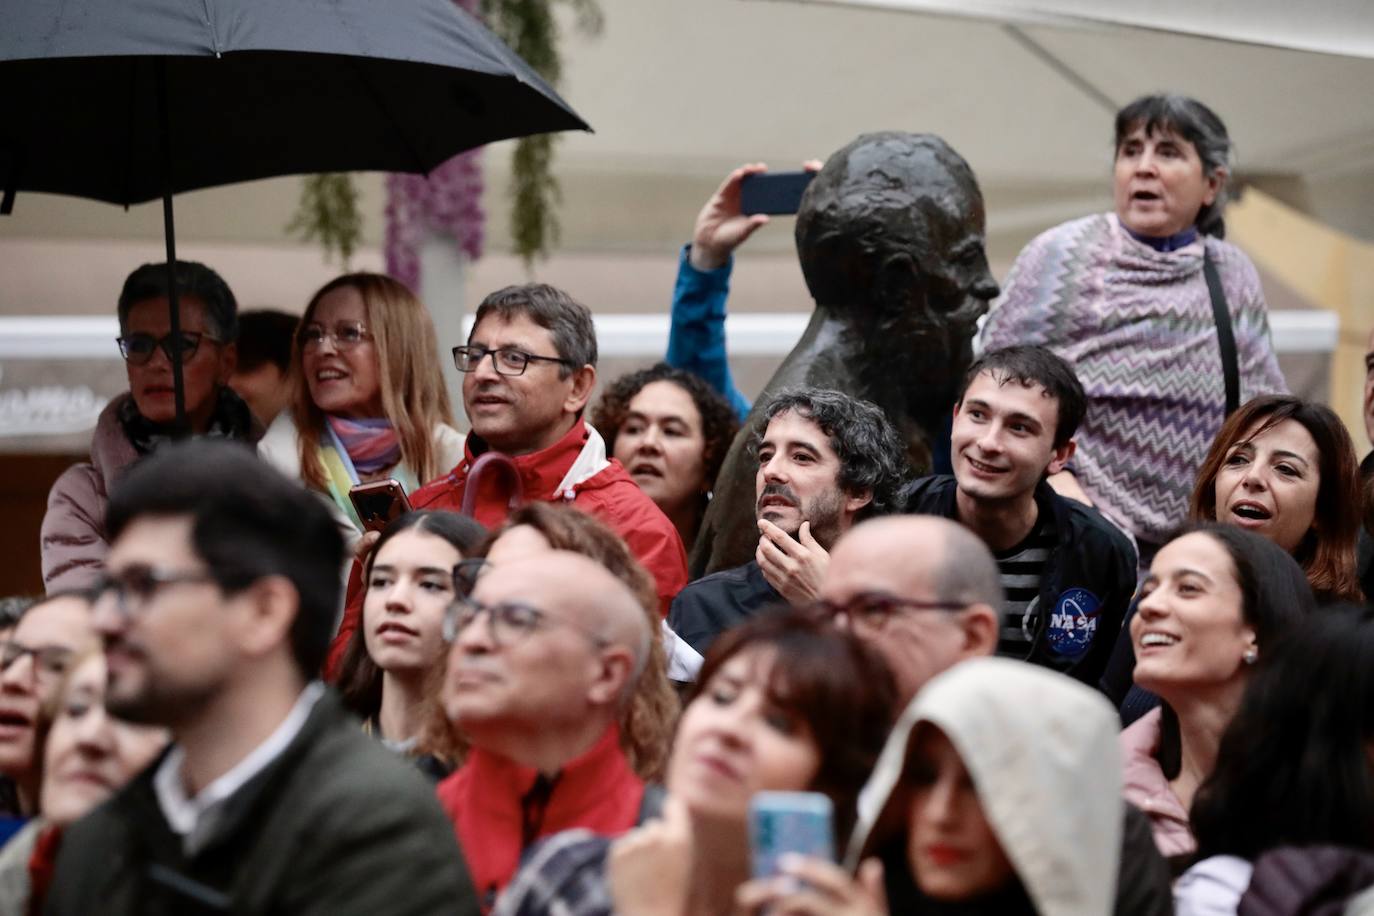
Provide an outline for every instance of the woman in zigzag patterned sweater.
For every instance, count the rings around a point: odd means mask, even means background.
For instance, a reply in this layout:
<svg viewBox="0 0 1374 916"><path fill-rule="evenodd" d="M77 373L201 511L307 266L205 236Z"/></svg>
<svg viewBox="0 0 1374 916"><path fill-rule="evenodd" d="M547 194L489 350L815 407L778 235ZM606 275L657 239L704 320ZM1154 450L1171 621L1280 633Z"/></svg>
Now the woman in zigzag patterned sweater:
<svg viewBox="0 0 1374 916"><path fill-rule="evenodd" d="M1195 472L1226 415L1225 383L1215 313L1204 270L1205 258L1215 264L1234 333L1241 403L1259 394L1287 392L1271 343L1265 302L1255 267L1242 251L1220 239L1232 147L1224 125L1210 109L1195 100L1174 95L1144 97L1117 113L1113 212L1067 222L1038 236L1019 255L981 334L985 350L1019 343L1048 345L1073 365L1089 397L1089 412L1077 435L1078 451L1070 468L1050 480L1060 492L1089 501L1138 541L1142 567L1185 519Z"/></svg>

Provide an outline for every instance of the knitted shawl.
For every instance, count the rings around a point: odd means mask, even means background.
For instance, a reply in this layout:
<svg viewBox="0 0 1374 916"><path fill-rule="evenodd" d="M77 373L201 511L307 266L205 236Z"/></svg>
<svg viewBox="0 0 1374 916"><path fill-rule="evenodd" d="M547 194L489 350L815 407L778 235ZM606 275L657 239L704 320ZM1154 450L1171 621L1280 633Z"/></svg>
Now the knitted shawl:
<svg viewBox="0 0 1374 916"><path fill-rule="evenodd" d="M1159 252L1129 236L1114 214L1099 214L1065 223L1040 235L1020 253L980 335L984 351L1021 343L1047 346L1072 364L1088 396L1088 412L1076 435L1078 450L1071 469L1099 510L1142 542L1161 544L1184 522L1197 468L1225 418L1225 388L1214 315L1203 271L1204 247L1216 265L1226 295L1237 348L1242 403L1260 394L1287 392L1270 339L1266 308L1256 268L1238 248L1206 236L1173 252Z"/></svg>

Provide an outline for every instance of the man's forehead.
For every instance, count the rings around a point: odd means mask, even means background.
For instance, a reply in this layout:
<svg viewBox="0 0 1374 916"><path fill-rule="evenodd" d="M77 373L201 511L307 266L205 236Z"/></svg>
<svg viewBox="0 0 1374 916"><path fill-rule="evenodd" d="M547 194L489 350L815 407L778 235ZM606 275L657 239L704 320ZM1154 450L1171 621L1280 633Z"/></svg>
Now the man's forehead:
<svg viewBox="0 0 1374 916"><path fill-rule="evenodd" d="M770 419L762 437L764 441L776 445L792 443L804 443L826 452L831 452L828 436L816 421L790 409L781 412Z"/></svg>
<svg viewBox="0 0 1374 916"><path fill-rule="evenodd" d="M185 565L196 560L193 542L193 520L187 515L144 515L135 517L112 543L106 562L108 567L115 570L136 564L164 567Z"/></svg>
<svg viewBox="0 0 1374 916"><path fill-rule="evenodd" d="M1043 420L1054 420L1059 404L1058 399L1037 382L1025 383L1006 374L986 370L979 373L970 383L964 395L964 402L979 401L987 404L995 409L1031 413Z"/></svg>
<svg viewBox="0 0 1374 916"><path fill-rule="evenodd" d="M922 536L905 525L908 530L895 532L890 525L857 526L834 546L822 591L823 597L832 600L843 600L865 591L883 591L907 599L929 599L933 597L935 573L943 551L937 538Z"/></svg>
<svg viewBox="0 0 1374 916"><path fill-rule="evenodd" d="M551 347L553 343L553 335L550 330L539 325L525 313L512 313L509 318L494 312L485 316L473 328L469 338L469 343L478 344L494 349L505 347L517 347L525 349Z"/></svg>

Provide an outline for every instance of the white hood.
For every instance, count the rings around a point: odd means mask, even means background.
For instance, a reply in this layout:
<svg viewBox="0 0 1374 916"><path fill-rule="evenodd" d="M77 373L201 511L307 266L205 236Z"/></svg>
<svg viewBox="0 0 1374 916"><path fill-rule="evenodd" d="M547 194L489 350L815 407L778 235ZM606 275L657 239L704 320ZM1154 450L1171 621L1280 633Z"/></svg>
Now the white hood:
<svg viewBox="0 0 1374 916"><path fill-rule="evenodd" d="M845 861L851 870L874 843L873 832L903 772L915 724L926 721L940 728L956 748L975 785L987 819L1041 916L1101 916L1112 911L1120 857L1123 813L1121 768L1117 745L1119 718L1101 694L1063 675L1011 659L982 658L964 662L931 680L907 707L890 736L864 792L858 821Z"/></svg>

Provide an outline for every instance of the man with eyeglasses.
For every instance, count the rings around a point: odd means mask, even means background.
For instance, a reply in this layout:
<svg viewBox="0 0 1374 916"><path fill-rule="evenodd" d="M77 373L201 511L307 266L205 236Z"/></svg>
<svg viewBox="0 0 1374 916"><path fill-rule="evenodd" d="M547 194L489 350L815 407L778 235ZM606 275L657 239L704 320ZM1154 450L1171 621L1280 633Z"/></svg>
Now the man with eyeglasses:
<svg viewBox="0 0 1374 916"><path fill-rule="evenodd" d="M423 776L370 738L317 677L333 627L344 545L332 517L318 499L241 448L202 439L163 448L125 474L112 494L107 523L113 539L92 620L104 641L108 672L105 704L112 715L170 729L171 747L102 806L65 831L46 912L54 914L261 913L477 913L476 901L450 827Z"/></svg>
<svg viewBox="0 0 1374 916"><path fill-rule="evenodd" d="M474 517L489 528L499 527L514 503L538 500L567 502L600 519L619 534L654 578L664 614L687 580L686 555L675 527L616 460L609 458L603 438L582 416L596 381L597 343L591 312L563 291L541 283L503 288L487 296L478 308L467 344L454 348L455 365L463 374L463 403L471 426L463 459L450 473L413 493L410 502L416 508L460 510L467 496ZM510 458L519 481L517 488L507 476L485 472L475 493L469 493L470 474L479 457L494 452Z"/></svg>
<svg viewBox="0 0 1374 916"><path fill-rule="evenodd" d="M183 367L184 401L192 434L256 443L265 429L254 419L246 403L226 385L236 363L237 305L231 289L215 271L197 262L179 261L175 269L181 331L179 348L171 337L166 263L145 264L128 275L118 300L119 350L125 361L130 391L112 400L99 417L92 437L90 462L72 466L57 480L51 490L41 532L41 554L44 583L49 592L88 587L100 574L108 544L103 518L111 486L130 464L172 438L176 416L171 359L178 353Z"/></svg>
<svg viewBox="0 0 1374 916"><path fill-rule="evenodd" d="M451 819L486 909L515 874L522 854L540 838L575 827L615 836L638 823L646 791L621 749L618 719L647 663L652 633L639 604L627 587L596 562L573 552L551 551L494 565L477 578L469 598L456 600L445 621L445 634L452 642L441 698L447 718L472 744L465 764L439 785L438 795Z"/></svg>
<svg viewBox="0 0 1374 916"><path fill-rule="evenodd" d="M747 448L757 461L755 492L758 540L754 559L743 565L711 574L692 582L673 603L668 622L677 634L703 656L720 633L763 609L780 604L803 605L815 598L829 560L829 550L844 532L863 519L893 512L899 507L900 489L909 474L905 448L894 427L877 406L832 389L796 388L779 392L760 410Z"/></svg>

